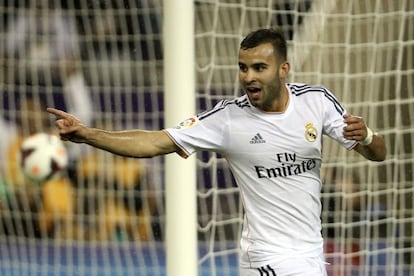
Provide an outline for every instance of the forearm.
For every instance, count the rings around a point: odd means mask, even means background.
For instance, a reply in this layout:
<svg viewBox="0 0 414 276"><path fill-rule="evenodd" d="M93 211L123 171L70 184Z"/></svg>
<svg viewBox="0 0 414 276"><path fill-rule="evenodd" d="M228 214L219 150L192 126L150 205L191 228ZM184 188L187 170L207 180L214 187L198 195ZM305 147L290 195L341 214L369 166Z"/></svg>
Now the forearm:
<svg viewBox="0 0 414 276"><path fill-rule="evenodd" d="M386 156L386 148L384 139L382 135L376 134L373 137L372 142L368 145L363 146L365 145L357 144L356 148L354 149L367 159L373 161L381 161L385 160Z"/></svg>
<svg viewBox="0 0 414 276"><path fill-rule="evenodd" d="M170 153L176 151L176 146L163 131L150 131L138 130L116 131L108 131L100 129L89 128L85 137L85 143L97 148L119 155L129 157L144 158L156 156Z"/></svg>
<svg viewBox="0 0 414 276"><path fill-rule="evenodd" d="M169 137L166 132L162 130L156 131L133 130L121 131L108 131L101 129L87 127L76 117L61 110L53 108L47 108L47 112L58 117L55 123L58 129L61 139L78 143L85 143L97 148L122 156L139 158L146 157L151 157L176 152L178 147Z"/></svg>

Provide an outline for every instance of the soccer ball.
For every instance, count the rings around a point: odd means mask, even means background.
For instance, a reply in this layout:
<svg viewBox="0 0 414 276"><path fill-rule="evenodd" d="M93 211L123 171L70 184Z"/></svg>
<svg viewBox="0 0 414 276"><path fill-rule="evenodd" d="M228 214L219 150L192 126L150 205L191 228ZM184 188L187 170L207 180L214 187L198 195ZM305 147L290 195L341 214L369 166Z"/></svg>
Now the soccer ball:
<svg viewBox="0 0 414 276"><path fill-rule="evenodd" d="M43 133L39 133L26 138L23 142L20 151L20 165L23 172L28 178L35 182L40 183L44 182L53 178L60 174L60 173L66 169L68 162L68 155L65 146L58 136Z"/></svg>

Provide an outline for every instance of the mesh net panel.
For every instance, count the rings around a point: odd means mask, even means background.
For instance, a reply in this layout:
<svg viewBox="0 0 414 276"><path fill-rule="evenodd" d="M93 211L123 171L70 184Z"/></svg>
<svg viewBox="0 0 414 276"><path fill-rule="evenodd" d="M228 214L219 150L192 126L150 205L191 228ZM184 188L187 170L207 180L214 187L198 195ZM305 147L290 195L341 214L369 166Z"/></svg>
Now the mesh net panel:
<svg viewBox="0 0 414 276"><path fill-rule="evenodd" d="M67 275L164 275L165 199L162 156L147 160L124 159L85 146L66 144L70 153L70 165L61 177L42 185L31 183L20 173L18 156L20 139L36 132L54 131L53 120L43 112L46 105L69 110L90 126L111 129L127 129L131 128L160 129L164 127L162 30L162 0L82 1L1 1L0 82L1 86L0 109L1 114L0 171L1 180L0 271L2 275L54 274ZM338 97L350 113L363 116L372 129L384 135L388 150L387 161L379 163L368 162L353 152L348 152L328 139L324 140L322 179L322 221L329 275L409 275L413 273L413 180L414 56L414 3L408 0L387 1L375 0L360 1L284 0L195 0L196 94L197 111L209 110L219 99L232 98L241 94L238 82L238 46L244 35L257 28L277 26L284 30L289 44L289 57L292 67L290 81L324 85ZM224 158L216 153L197 153L199 269L201 275L238 275L238 245L242 220L242 209L237 188Z"/></svg>

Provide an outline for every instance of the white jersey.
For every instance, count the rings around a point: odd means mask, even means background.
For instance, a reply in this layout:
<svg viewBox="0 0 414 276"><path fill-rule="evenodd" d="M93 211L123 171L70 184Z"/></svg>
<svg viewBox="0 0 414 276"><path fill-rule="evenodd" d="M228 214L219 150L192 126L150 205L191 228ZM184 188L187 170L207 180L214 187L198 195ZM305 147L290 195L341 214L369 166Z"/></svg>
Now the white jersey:
<svg viewBox="0 0 414 276"><path fill-rule="evenodd" d="M241 197L245 213L241 243L242 253L240 263L241 267L260 267L288 257L306 256L313 257L321 256L323 249L320 215L321 209L320 194L321 186L320 175L322 140L322 135L325 134L334 139L348 149L352 149L356 142L344 139L342 132L345 125L342 117L346 111L330 91L323 87L295 83L291 83L286 85L289 91L289 103L284 113L265 113L252 106L247 95L231 100L222 100L213 109L200 114L183 122L175 128L169 128L165 130L181 150L180 154L185 157L197 151L213 151L222 154L227 160L240 190Z"/></svg>

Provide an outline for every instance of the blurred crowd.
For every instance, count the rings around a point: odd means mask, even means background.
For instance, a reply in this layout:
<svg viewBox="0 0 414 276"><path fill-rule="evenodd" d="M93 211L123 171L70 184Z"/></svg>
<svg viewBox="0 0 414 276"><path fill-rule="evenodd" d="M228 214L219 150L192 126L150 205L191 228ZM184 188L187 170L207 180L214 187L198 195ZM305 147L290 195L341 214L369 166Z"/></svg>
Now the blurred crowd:
<svg viewBox="0 0 414 276"><path fill-rule="evenodd" d="M0 11L2 15L0 57L1 70L0 127L1 136L0 145L0 234L38 238L52 238L98 240L126 239L131 240L159 240L163 238L161 210L163 197L161 176L152 177L161 171L156 169L158 161L146 161L122 158L81 145L65 144L69 154L69 165L59 177L36 184L21 172L20 147L25 138L40 132L55 134L53 119L44 112L47 105L66 110L74 114L86 124L92 126L119 127L117 119L122 116L123 106L112 106L103 114L103 108L93 95L92 88L104 93L108 85L93 79L91 68L85 65L87 61L94 60L96 65L100 60L120 58L139 61L144 61L161 59L161 46L159 36L159 21L157 0L150 4L145 1L75 1L40 0L36 1L22 1L0 4ZM146 18L124 13L134 8L146 11ZM153 38L149 43L145 36L150 28ZM139 118L128 118L133 121ZM108 94L109 102L112 96Z"/></svg>

